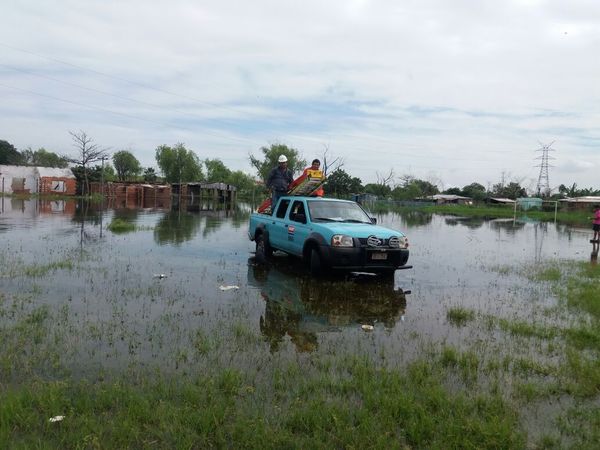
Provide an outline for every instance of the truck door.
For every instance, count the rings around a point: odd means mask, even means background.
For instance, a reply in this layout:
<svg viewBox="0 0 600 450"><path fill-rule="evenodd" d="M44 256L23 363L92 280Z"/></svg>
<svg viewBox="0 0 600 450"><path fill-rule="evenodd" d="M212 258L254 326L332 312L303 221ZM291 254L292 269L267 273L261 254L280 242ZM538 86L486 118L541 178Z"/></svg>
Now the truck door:
<svg viewBox="0 0 600 450"><path fill-rule="evenodd" d="M307 222L307 217L304 202L300 200L294 200L289 213L289 219L287 225L287 235L288 245L292 253L298 255L302 255L303 245L308 236L310 231Z"/></svg>
<svg viewBox="0 0 600 450"><path fill-rule="evenodd" d="M270 244L274 247L283 250L289 250L289 247L287 243L287 224L286 215L288 207L290 203L290 199L281 199L278 203L270 225L268 227Z"/></svg>

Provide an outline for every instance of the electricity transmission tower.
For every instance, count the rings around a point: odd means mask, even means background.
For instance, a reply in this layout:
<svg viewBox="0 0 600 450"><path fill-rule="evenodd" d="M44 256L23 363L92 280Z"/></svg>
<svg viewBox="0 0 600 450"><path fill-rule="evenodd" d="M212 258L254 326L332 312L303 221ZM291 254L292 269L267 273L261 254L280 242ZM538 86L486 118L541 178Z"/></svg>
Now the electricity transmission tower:
<svg viewBox="0 0 600 450"><path fill-rule="evenodd" d="M540 171L538 179L537 188L537 196L549 196L551 191L549 181L548 169L551 167L548 162L551 159L556 159L548 155L550 151L556 151L550 147L556 141L553 141L549 144L542 144L540 141L541 148L537 149L536 152L542 152L541 156L536 157L535 159L542 160L540 164L533 167L540 167Z"/></svg>

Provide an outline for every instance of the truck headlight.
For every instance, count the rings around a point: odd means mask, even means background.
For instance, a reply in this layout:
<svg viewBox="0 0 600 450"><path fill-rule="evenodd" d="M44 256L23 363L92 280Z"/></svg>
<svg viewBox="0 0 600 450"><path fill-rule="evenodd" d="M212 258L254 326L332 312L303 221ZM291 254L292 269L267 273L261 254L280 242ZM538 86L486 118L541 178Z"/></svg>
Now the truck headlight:
<svg viewBox="0 0 600 450"><path fill-rule="evenodd" d="M389 239L389 246L393 248L398 248L403 249L408 248L408 240L406 236L394 236Z"/></svg>
<svg viewBox="0 0 600 450"><path fill-rule="evenodd" d="M354 242L352 237L347 235L334 235L331 239L331 246L334 247L352 247L354 246Z"/></svg>
<svg viewBox="0 0 600 450"><path fill-rule="evenodd" d="M400 248L401 248L405 249L409 247L409 245L408 238L405 236L401 236L399 242Z"/></svg>

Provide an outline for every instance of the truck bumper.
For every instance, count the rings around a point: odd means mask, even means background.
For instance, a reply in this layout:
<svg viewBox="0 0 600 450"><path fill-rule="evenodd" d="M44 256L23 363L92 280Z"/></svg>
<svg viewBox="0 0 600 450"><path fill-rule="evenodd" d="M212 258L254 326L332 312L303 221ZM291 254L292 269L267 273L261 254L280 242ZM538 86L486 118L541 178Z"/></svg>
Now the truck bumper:
<svg viewBox="0 0 600 450"><path fill-rule="evenodd" d="M375 249L363 247L341 248L333 248L329 246L320 246L321 254L324 263L332 269L337 269L363 271L386 271L393 270L406 264L409 257L409 249Z"/></svg>

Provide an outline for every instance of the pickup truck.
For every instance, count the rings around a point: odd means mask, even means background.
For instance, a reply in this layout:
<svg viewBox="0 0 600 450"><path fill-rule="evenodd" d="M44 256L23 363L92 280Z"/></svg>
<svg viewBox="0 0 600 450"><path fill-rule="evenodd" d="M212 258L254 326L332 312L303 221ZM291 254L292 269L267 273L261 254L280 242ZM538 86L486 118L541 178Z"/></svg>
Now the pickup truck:
<svg viewBox="0 0 600 450"><path fill-rule="evenodd" d="M261 263L270 258L275 249L304 259L313 275L319 275L332 270L358 271L382 273L393 273L396 269L411 267L406 265L409 255L408 240L403 233L377 225L375 218L371 218L357 202L330 198L295 196L282 196L274 207L272 215L260 213L251 213L248 235L250 240L256 243L256 262Z"/></svg>

